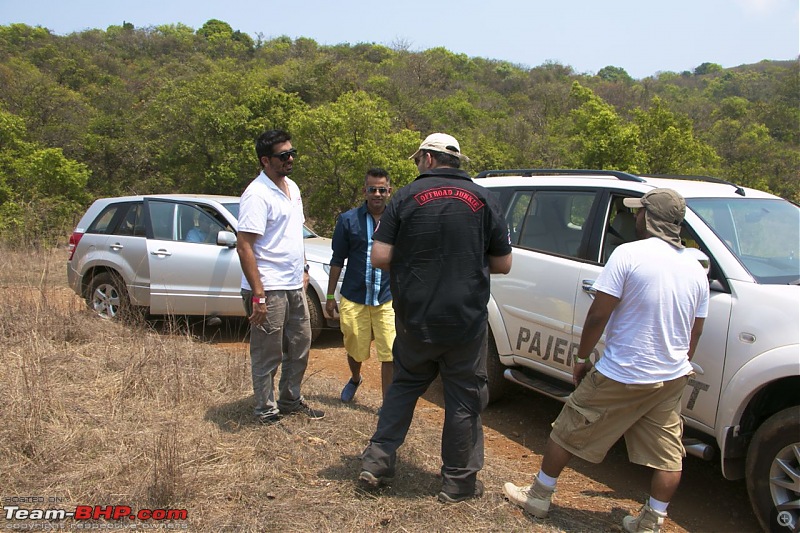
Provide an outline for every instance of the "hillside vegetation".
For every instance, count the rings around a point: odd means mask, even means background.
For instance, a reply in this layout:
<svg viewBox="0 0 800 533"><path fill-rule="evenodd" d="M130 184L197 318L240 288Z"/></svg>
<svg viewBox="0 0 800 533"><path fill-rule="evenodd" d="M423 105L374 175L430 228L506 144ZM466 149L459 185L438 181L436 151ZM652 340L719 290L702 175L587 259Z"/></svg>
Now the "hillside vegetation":
<svg viewBox="0 0 800 533"><path fill-rule="evenodd" d="M531 68L491 59L473 58L441 48L418 51L372 44L323 46L308 38L255 40L216 19L196 30L180 24L141 28L126 24L59 36L44 28L17 24L0 27L0 239L12 244L47 244L61 242L87 204L97 197L130 194L180 192L239 194L258 171L252 140L265 128L288 128L300 153L293 176L303 189L307 217L323 235L329 232L338 214L358 203L365 169L372 166L386 167L397 187L412 180L417 170L408 158L425 135L436 130L454 134L471 160L470 172L496 168L557 167L611 169L654 174L707 174L800 201L800 87L797 61L769 61L728 69L706 62L690 72L664 72L636 81L619 67L607 66L595 74L577 73L569 66L551 62Z"/></svg>

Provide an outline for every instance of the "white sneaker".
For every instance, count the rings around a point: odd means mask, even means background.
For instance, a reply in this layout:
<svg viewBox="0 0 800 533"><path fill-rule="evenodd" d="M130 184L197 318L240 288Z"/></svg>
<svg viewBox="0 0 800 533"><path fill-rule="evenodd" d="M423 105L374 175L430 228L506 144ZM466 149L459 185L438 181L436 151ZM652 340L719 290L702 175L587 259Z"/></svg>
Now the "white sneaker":
<svg viewBox="0 0 800 533"><path fill-rule="evenodd" d="M657 511L650 507L649 503L645 503L636 517L630 515L623 518L623 527L626 532L633 533L656 533L660 532L667 514Z"/></svg>
<svg viewBox="0 0 800 533"><path fill-rule="evenodd" d="M544 518L547 516L551 501L555 488L548 487L539 481L535 475L533 485L519 487L509 482L504 484L503 491L509 501L516 505L521 507L527 512L538 518Z"/></svg>

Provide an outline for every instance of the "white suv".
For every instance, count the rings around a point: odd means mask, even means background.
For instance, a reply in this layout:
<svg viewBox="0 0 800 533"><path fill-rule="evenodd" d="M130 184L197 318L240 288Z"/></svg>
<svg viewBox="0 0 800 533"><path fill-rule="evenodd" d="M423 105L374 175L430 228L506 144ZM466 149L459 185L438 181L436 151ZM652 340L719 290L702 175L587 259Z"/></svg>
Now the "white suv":
<svg viewBox="0 0 800 533"><path fill-rule="evenodd" d="M635 239L633 214L621 204L624 197L639 197L656 186L674 189L684 196L688 207L681 235L687 247L698 248L698 257L707 263L711 290L709 313L693 362L696 375L689 385L683 400L687 452L710 460L719 451L723 475L730 480L746 477L750 498L759 521L766 530L778 523L796 531L800 506L800 208L773 195L708 177L666 176L639 176L613 171L559 170L483 171L474 181L496 193L504 208L513 247L513 266L509 275L493 277L489 307L490 351L487 365L491 400L501 397L510 381L563 401L573 389L571 365L578 346L586 314L593 298L593 282L617 245ZM601 357L603 340L592 357Z"/></svg>

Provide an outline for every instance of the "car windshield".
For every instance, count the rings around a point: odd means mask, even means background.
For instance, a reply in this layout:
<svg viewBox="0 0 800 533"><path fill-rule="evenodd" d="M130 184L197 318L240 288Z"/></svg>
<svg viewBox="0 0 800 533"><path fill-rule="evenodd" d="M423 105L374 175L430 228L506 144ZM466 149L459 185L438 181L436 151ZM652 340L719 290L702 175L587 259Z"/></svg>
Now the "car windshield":
<svg viewBox="0 0 800 533"><path fill-rule="evenodd" d="M779 199L738 198L734 199L718 198L714 199L699 198L687 200L688 206L713 230L756 280L763 284L800 284L800 255L797 250L800 245L800 208L790 202Z"/></svg>
<svg viewBox="0 0 800 533"><path fill-rule="evenodd" d="M222 204L238 221L239 208L239 204L240 203L237 202L233 203L224 203Z"/></svg>

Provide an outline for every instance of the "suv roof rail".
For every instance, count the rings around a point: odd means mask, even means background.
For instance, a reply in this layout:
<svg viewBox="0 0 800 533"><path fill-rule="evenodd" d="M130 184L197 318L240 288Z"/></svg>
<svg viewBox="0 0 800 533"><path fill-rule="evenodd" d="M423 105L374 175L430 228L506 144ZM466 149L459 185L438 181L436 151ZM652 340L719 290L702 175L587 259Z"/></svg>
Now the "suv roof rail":
<svg viewBox="0 0 800 533"><path fill-rule="evenodd" d="M491 170L483 171L476 175L474 179L506 175L516 175L530 177L537 175L566 175L570 176L583 175L612 176L620 180L625 181L644 182L645 180L638 176L621 171L611 170L583 169L509 169L507 170Z"/></svg>
<svg viewBox="0 0 800 533"><path fill-rule="evenodd" d="M742 187L732 182L719 178L702 175L683 175L661 174L650 174L648 175L643 175L643 177L673 179L682 180L701 181L728 185L735 188L735 193L745 197L745 192Z"/></svg>

